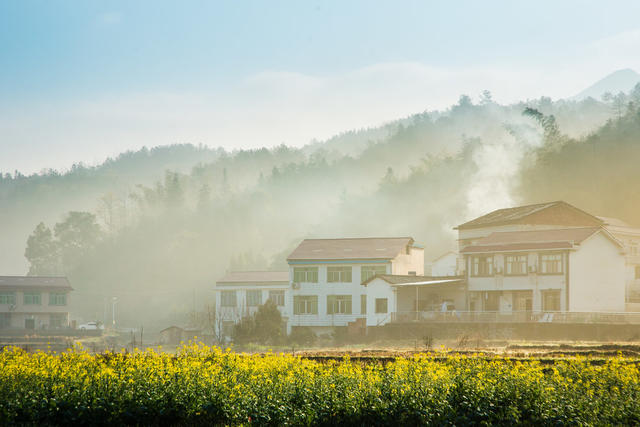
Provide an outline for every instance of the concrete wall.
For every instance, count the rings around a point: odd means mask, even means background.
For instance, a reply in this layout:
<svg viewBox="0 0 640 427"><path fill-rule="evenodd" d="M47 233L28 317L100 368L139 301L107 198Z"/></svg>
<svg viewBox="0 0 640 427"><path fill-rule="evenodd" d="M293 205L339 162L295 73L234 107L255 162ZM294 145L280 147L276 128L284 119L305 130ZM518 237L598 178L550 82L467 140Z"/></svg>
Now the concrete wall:
<svg viewBox="0 0 640 427"><path fill-rule="evenodd" d="M436 260L431 264L430 276L455 276L457 271L457 265L458 255L452 252L442 256Z"/></svg>
<svg viewBox="0 0 640 427"><path fill-rule="evenodd" d="M291 291L290 286L287 282L286 284L260 285L245 284L231 285L219 285L215 287L216 297L216 311L222 320L237 322L246 315L250 315L256 312L258 307L254 306L249 307L247 304L247 291L252 291L257 290L261 291L263 305L269 297L269 291L273 290L284 291L285 306L278 306L278 308L284 318L288 317L291 313L287 304ZM225 307L221 306L221 291L236 291L236 307Z"/></svg>
<svg viewBox="0 0 640 427"><path fill-rule="evenodd" d="M8 289L1 292L13 292L15 295L15 305L4 304L0 305L0 313L10 313L10 328L25 328L25 319L34 319L34 325L36 329L46 328L50 327L51 314L65 315L66 319L63 326L68 326L69 318L70 293L66 290L52 290L30 289L25 291L30 293L33 292L40 293L41 300L40 304L24 304L24 296L25 290ZM49 293L62 293L66 294L66 305L49 305Z"/></svg>
<svg viewBox="0 0 640 427"><path fill-rule="evenodd" d="M397 291L385 281L381 279L375 279L367 284L366 288L367 300L367 311L366 322L367 326L378 326L389 323L392 317L391 313L396 311L396 306L397 302L396 297ZM387 298L387 313L375 313L376 303L376 299Z"/></svg>
<svg viewBox="0 0 640 427"><path fill-rule="evenodd" d="M578 312L599 311L625 312L625 290L626 286L625 269L625 259L621 249L602 233L597 233L582 243L580 249L570 254L569 310Z"/></svg>
<svg viewBox="0 0 640 427"><path fill-rule="evenodd" d="M286 302L289 315L288 330L293 326L345 326L359 318L364 317L361 310L361 295L367 294L367 287L361 285L361 266L386 266L386 272L391 274L392 266L388 261L379 263L329 264L300 264L290 265L290 277L293 278L294 267L318 267L318 283L299 283L299 289L292 290ZM351 314L327 314L327 299L328 295L351 295L351 301L352 310ZM318 314L304 314L298 315L294 314L293 306L294 296L314 295L318 296ZM352 271L352 281L348 283L327 283L327 267L333 266L350 267Z"/></svg>
<svg viewBox="0 0 640 427"><path fill-rule="evenodd" d="M410 247L409 250L409 254L403 253L399 254L392 262L392 269L391 273L397 275L407 275L411 271L415 272L418 275L424 275L424 248Z"/></svg>

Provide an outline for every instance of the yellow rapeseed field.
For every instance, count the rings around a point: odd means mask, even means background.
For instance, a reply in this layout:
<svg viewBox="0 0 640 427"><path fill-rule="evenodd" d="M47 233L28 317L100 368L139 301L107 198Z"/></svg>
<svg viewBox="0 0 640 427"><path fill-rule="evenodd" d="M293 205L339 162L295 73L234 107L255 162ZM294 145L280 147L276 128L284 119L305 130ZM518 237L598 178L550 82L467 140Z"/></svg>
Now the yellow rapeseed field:
<svg viewBox="0 0 640 427"><path fill-rule="evenodd" d="M548 366L534 360L517 362L496 358L451 356L444 358L426 354L385 363L356 363L348 360L320 363L285 354L249 355L195 344L183 347L176 356L152 350L91 355L79 348L60 354L40 352L30 354L14 348L5 348L0 354L0 424L183 424L360 425L435 424L636 424L640 423L640 375L637 363L620 357L597 364L583 358L564 359Z"/></svg>

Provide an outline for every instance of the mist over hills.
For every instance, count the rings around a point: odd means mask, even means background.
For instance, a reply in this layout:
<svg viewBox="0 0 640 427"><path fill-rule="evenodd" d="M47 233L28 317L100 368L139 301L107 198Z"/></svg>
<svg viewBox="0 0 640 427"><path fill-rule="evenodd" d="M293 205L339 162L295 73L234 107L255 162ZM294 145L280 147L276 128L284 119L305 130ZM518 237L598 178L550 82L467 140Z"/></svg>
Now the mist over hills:
<svg viewBox="0 0 640 427"><path fill-rule="evenodd" d="M176 145L125 153L94 168L78 165L65 173L50 171L35 175L5 174L0 179L0 231L4 237L0 244L0 270L5 274L66 274L76 290L73 297L74 311L86 319L101 318L104 298L118 296L124 322L138 322L141 316L159 327L185 318L193 308L194 293L198 294L197 309L210 302L212 283L228 269L285 269L284 258L300 238L311 237L411 235L426 247L426 259L433 259L456 244L452 227L473 216L514 204L563 199L598 215L614 216L640 225L637 187L629 184L640 180L637 162L640 157L640 85L616 101L589 98L579 101L542 98L510 105L498 105L487 92L474 101L465 95L446 111L419 113L375 128L356 130L299 148L285 147L231 152L188 145ZM540 112L540 116L522 115L528 107ZM29 264L23 256L28 246Z"/></svg>

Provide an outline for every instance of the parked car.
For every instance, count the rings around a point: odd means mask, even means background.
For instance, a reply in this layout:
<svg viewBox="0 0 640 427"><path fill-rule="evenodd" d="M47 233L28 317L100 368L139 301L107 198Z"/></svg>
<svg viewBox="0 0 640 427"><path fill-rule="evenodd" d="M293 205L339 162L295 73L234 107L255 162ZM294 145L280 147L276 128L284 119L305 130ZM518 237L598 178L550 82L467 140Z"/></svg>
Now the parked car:
<svg viewBox="0 0 640 427"><path fill-rule="evenodd" d="M78 326L78 329L83 330L94 330L103 329L103 326L98 322L94 321L90 321L90 322L85 323Z"/></svg>

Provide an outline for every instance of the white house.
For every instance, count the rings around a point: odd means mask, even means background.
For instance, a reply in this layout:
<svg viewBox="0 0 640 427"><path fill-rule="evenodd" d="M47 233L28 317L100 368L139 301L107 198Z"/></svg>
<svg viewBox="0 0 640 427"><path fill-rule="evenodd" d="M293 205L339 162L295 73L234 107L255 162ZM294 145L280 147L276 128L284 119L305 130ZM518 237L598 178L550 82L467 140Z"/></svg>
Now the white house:
<svg viewBox="0 0 640 427"><path fill-rule="evenodd" d="M289 293L289 271L246 271L244 272L230 272L216 282L215 290L216 296L216 328L221 327L224 336L231 336L232 328L242 317L253 314L257 308L268 300L272 300L277 306L285 321L289 318L291 312L285 303Z"/></svg>
<svg viewBox="0 0 640 427"><path fill-rule="evenodd" d="M625 265L626 291L627 311L640 311L640 228L634 227L616 218L598 217L605 223L604 227L618 240L622 243L625 248Z"/></svg>
<svg viewBox="0 0 640 427"><path fill-rule="evenodd" d="M625 248L606 227L606 222L562 201L497 210L458 226L461 265L468 282L469 311L487 311L503 313L521 313L524 321L531 313L558 311L577 312L625 312L626 285Z"/></svg>
<svg viewBox="0 0 640 427"><path fill-rule="evenodd" d="M430 268L430 276L456 276L458 269L457 263L458 259L458 254L453 251L448 251L432 261Z"/></svg>
<svg viewBox="0 0 640 427"><path fill-rule="evenodd" d="M367 300L367 313L366 326L379 326L392 322L400 322L429 320L442 317L442 313L449 316L458 310L465 310L466 304L466 291L464 278L451 276L438 277L428 276L398 275L384 275L373 276L361 284L366 288Z"/></svg>
<svg viewBox="0 0 640 427"><path fill-rule="evenodd" d="M418 245L409 237L391 238L306 239L288 256L287 261L290 267L291 294L287 301L288 310L291 314L287 328L302 326L312 327L318 331L326 330L335 326L346 326L357 322L364 324L368 313L373 309L379 315L389 314L392 306L367 294L367 289L360 284L376 275L386 274L414 276L422 276L424 272L424 248Z"/></svg>
<svg viewBox="0 0 640 427"><path fill-rule="evenodd" d="M17 329L53 329L69 327L69 294L73 290L66 277L16 276L0 276L0 329L12 328Z"/></svg>

